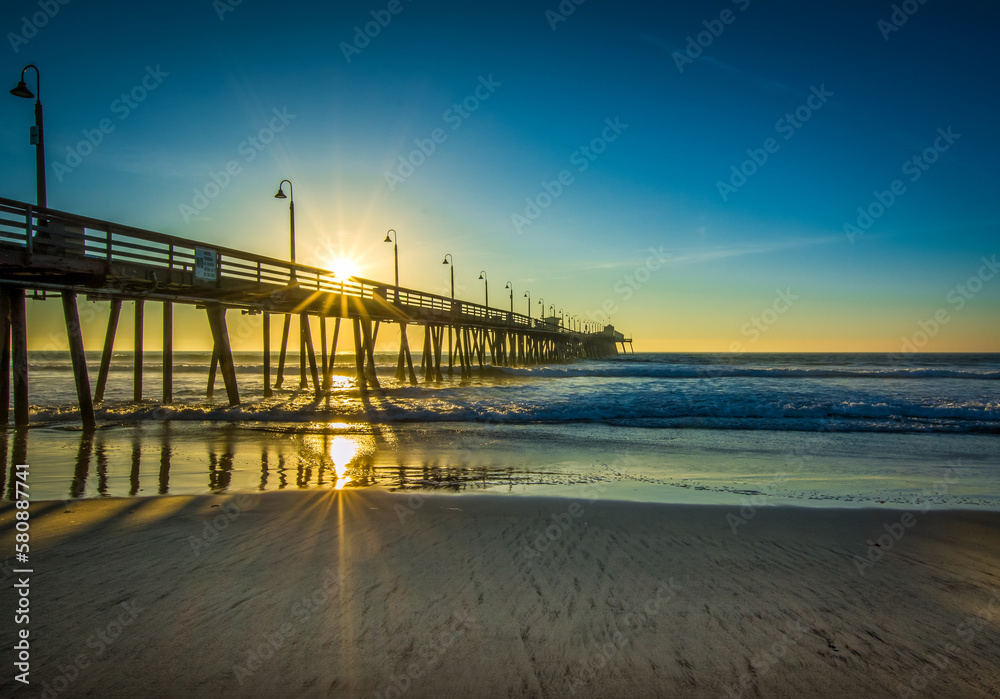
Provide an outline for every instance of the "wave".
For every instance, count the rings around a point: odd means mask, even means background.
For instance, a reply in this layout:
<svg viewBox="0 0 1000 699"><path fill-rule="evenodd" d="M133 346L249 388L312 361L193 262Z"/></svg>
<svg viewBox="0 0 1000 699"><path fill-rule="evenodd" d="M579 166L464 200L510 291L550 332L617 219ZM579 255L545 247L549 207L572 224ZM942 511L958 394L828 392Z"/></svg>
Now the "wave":
<svg viewBox="0 0 1000 699"><path fill-rule="evenodd" d="M514 376L526 376L556 378L574 378L578 377L707 379L744 377L751 378L817 378L902 379L932 379L939 378L985 380L1000 380L1000 371L985 369L887 368L828 368L743 367L720 365L670 365L650 363L613 365L596 368L581 365L516 368L502 368L501 372Z"/></svg>
<svg viewBox="0 0 1000 699"><path fill-rule="evenodd" d="M451 397L407 399L405 394L418 389L389 391L374 401L360 401L356 392L350 392L327 404L257 401L234 407L201 403L167 405L117 403L98 408L98 418L106 422L148 420L222 421L229 422L304 422L338 420L383 424L420 422L491 423L511 425L588 423L630 427L861 432L933 432L1000 433L1000 402L957 405L918 405L887 402L844 401L828 404L798 404L742 400L732 395L696 403L679 399L667 405L646 401L533 402L455 400ZM33 420L45 422L77 419L75 406L33 407Z"/></svg>

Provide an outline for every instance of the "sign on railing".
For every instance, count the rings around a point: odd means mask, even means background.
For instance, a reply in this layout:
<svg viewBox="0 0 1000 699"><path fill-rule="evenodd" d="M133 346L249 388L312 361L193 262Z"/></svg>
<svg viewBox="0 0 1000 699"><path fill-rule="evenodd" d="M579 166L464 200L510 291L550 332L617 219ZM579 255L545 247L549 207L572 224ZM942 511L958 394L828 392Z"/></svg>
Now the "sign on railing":
<svg viewBox="0 0 1000 699"><path fill-rule="evenodd" d="M195 247L195 268L194 273L195 279L203 281L212 282L217 281L217 256L216 251L208 248Z"/></svg>

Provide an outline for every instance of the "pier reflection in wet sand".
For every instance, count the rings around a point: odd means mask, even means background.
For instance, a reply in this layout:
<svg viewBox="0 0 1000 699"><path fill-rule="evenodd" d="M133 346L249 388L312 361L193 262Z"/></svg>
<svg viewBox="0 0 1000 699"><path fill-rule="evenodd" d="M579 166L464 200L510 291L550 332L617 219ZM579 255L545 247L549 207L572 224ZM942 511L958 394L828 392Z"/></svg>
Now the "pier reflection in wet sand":
<svg viewBox="0 0 1000 699"><path fill-rule="evenodd" d="M97 430L51 427L4 432L0 438L0 451L11 475L15 463L26 463L45 443L44 459L34 455L32 495L38 499L215 493L319 488L332 489L379 487L395 490L427 489L461 491L534 482L540 474L512 468L468 463L468 452L432 458L408 457L397 449L398 439L392 427L354 423L337 423L229 425L163 422L113 426ZM72 460L52 458L52 443L58 443L58 453L75 455ZM13 481L7 477L6 498L13 499Z"/></svg>

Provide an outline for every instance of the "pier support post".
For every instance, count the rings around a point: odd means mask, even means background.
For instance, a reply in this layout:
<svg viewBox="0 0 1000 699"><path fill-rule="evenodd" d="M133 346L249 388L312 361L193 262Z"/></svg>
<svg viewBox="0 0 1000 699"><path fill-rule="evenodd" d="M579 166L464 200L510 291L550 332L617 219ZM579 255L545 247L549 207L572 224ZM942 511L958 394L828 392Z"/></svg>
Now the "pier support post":
<svg viewBox="0 0 1000 699"><path fill-rule="evenodd" d="M230 405L235 406L240 404L239 392L236 379L235 368L225 317L226 310L222 305L213 304L206 309L215 347L218 353L218 358Z"/></svg>
<svg viewBox="0 0 1000 699"><path fill-rule="evenodd" d="M321 374L325 377L327 369L327 347L326 316L319 316L320 332L321 358ZM317 384L317 390L321 389L320 388L319 384Z"/></svg>
<svg viewBox="0 0 1000 699"><path fill-rule="evenodd" d="M369 385L374 388L380 388L375 366L374 353L374 347L377 336L378 328L377 322L373 331L372 327L372 321L369 319L362 319L361 326L364 340L365 370L364 374Z"/></svg>
<svg viewBox="0 0 1000 699"><path fill-rule="evenodd" d="M361 318L353 318L357 380L359 389L362 393L366 390L365 371L365 355L362 341Z"/></svg>
<svg viewBox="0 0 1000 699"><path fill-rule="evenodd" d="M299 321L299 348L300 390L307 388L306 359L306 334L308 330L308 316L304 314L300 314Z"/></svg>
<svg viewBox="0 0 1000 699"><path fill-rule="evenodd" d="M143 361L143 325L144 299L135 299L134 324L134 344L133 359L134 363L133 402L138 403L142 401Z"/></svg>
<svg viewBox="0 0 1000 699"><path fill-rule="evenodd" d="M172 306L171 302L165 301L163 304L163 328L162 332L163 336L162 340L163 344L162 359L163 363L162 367L163 381L163 404L170 404L172 401L172 388L173 366L172 352L173 348L172 337L173 319Z"/></svg>
<svg viewBox="0 0 1000 699"><path fill-rule="evenodd" d="M263 337L262 341L263 345L263 390L265 399L271 397L273 393L270 383L270 316L267 312L263 312Z"/></svg>
<svg viewBox="0 0 1000 699"><path fill-rule="evenodd" d="M279 363L276 380L273 388L281 388L284 372L289 334L290 328L291 318L290 314L284 314L282 337L279 353Z"/></svg>
<svg viewBox="0 0 1000 699"><path fill-rule="evenodd" d="M101 403L103 399L113 351L113 346L122 305L122 301L118 299L113 299L110 304L110 312L106 334L94 397L95 403Z"/></svg>
<svg viewBox="0 0 1000 699"><path fill-rule="evenodd" d="M0 289L0 425L7 426L9 419L10 385L11 335L10 312L10 297L7 289Z"/></svg>
<svg viewBox="0 0 1000 699"><path fill-rule="evenodd" d="M218 346L214 344L214 339L213 341L213 351L211 359L207 384L206 397L210 398L213 397L216 380L217 371L219 363L219 353Z"/></svg>
<svg viewBox="0 0 1000 699"><path fill-rule="evenodd" d="M24 288L15 288L9 291L11 324L11 345L12 349L15 423L16 427L27 427L29 423L28 374L27 339L27 327L25 293Z"/></svg>
<svg viewBox="0 0 1000 699"><path fill-rule="evenodd" d="M63 291L62 296L62 303L70 353L72 362L82 424L86 428L92 428L96 426L96 422L91 392L77 304L76 293Z"/></svg>
<svg viewBox="0 0 1000 699"><path fill-rule="evenodd" d="M341 321L341 317L336 317L331 345L329 354L329 358L324 375L323 386L323 391L327 392L331 389L332 383L332 376L335 363L336 351Z"/></svg>
<svg viewBox="0 0 1000 699"><path fill-rule="evenodd" d="M318 398L320 391L319 376L313 342L312 343L311 329L308 315L303 313L300 317L300 324L303 346L308 358L310 373L313 383L315 392ZM303 387L307 387L307 383L303 382Z"/></svg>

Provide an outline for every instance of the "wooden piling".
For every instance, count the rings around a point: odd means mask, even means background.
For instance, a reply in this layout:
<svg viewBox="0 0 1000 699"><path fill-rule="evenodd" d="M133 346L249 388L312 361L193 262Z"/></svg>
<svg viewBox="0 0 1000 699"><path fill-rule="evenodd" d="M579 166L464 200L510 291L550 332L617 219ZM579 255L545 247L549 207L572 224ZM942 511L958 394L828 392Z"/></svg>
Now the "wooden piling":
<svg viewBox="0 0 1000 699"><path fill-rule="evenodd" d="M308 315L302 313L300 320L304 348L307 353L311 377L316 395L320 395L321 390L314 346L312 341L310 324Z"/></svg>
<svg viewBox="0 0 1000 699"><path fill-rule="evenodd" d="M263 356L262 360L263 372L263 390L265 399L271 397L273 393L270 383L270 316L267 312L263 312L263 325L262 350Z"/></svg>
<svg viewBox="0 0 1000 699"><path fill-rule="evenodd" d="M75 293L63 291L62 296L62 303L70 353L72 362L82 425L90 430L96 426L96 420L91 392L77 304Z"/></svg>
<svg viewBox="0 0 1000 699"><path fill-rule="evenodd" d="M110 312L102 356L94 398L95 403L101 403L103 399L113 352L113 346L122 305L122 301L118 299L113 299L110 304Z"/></svg>
<svg viewBox="0 0 1000 699"><path fill-rule="evenodd" d="M364 341L365 363L365 370L364 374L369 385L374 388L380 388L375 366L374 353L374 347L379 327L377 322L373 332L372 325L372 321L367 318L361 320L361 325Z"/></svg>
<svg viewBox="0 0 1000 699"><path fill-rule="evenodd" d="M336 350L341 321L341 317L336 317L334 329L329 356L329 361L324 376L323 387L323 391L327 392L331 389L332 383L332 376L335 364Z"/></svg>
<svg viewBox="0 0 1000 699"><path fill-rule="evenodd" d="M207 314L215 346L218 352L218 358L230 405L235 406L240 404L239 394L235 371L235 367L225 317L226 309L220 305L214 304L207 307Z"/></svg>
<svg viewBox="0 0 1000 699"><path fill-rule="evenodd" d="M283 380L289 334L290 328L291 318L290 314L284 314L282 337L279 353L279 363L276 380L273 388L281 388Z"/></svg>
<svg viewBox="0 0 1000 699"><path fill-rule="evenodd" d="M172 400L173 352L172 333L173 323L172 302L165 301L163 304L163 336L162 340L163 344L162 358L163 392L163 404L170 404Z"/></svg>
<svg viewBox="0 0 1000 699"><path fill-rule="evenodd" d="M361 318L354 318L353 322L355 346L355 354L357 374L357 381L359 390L363 392L366 388L365 369L365 355L362 341Z"/></svg>
<svg viewBox="0 0 1000 699"><path fill-rule="evenodd" d="M134 324L134 340L133 361L134 365L133 378L133 402L138 403L142 401L143 363L143 323L144 303L143 299L135 299Z"/></svg>
<svg viewBox="0 0 1000 699"><path fill-rule="evenodd" d="M25 290L21 288L14 288L9 293L10 302L12 363L14 395L15 426L20 427L27 427L29 423L27 329Z"/></svg>
<svg viewBox="0 0 1000 699"><path fill-rule="evenodd" d="M327 369L327 353L326 340L327 336L326 331L326 316L319 316L320 332L321 358L321 374L325 377ZM318 384L316 388L320 388Z"/></svg>
<svg viewBox="0 0 1000 699"><path fill-rule="evenodd" d="M304 313L299 316L299 346L300 390L307 388L306 359L306 333L308 329L308 316Z"/></svg>
<svg viewBox="0 0 1000 699"><path fill-rule="evenodd" d="M213 338L213 351L210 363L207 385L206 396L210 399L214 394L214 390L219 362L219 349Z"/></svg>

